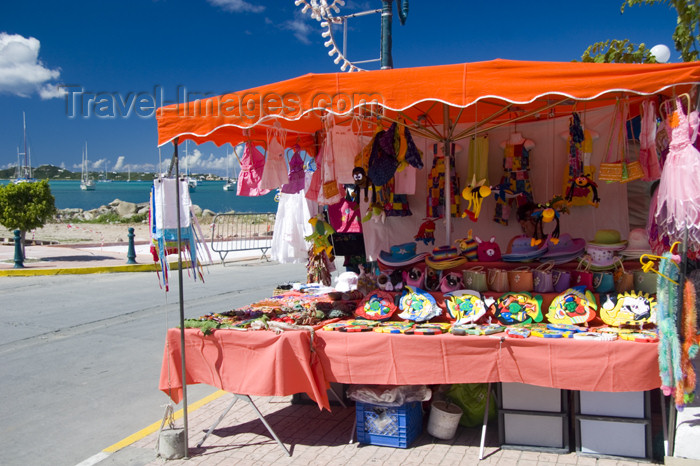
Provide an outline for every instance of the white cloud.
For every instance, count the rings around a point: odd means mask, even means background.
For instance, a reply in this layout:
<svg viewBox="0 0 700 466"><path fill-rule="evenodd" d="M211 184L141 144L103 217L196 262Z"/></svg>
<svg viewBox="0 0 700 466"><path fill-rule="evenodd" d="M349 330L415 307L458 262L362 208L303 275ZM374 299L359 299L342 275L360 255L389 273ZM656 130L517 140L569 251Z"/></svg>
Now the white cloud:
<svg viewBox="0 0 700 466"><path fill-rule="evenodd" d="M309 37L312 31L311 27L307 21L306 15L301 14L300 12L296 12L294 20L289 20L283 23L282 26L283 29L291 31L296 39L305 44L310 44L311 42Z"/></svg>
<svg viewBox="0 0 700 466"><path fill-rule="evenodd" d="M259 13L265 10L265 6L261 5L254 4L250 2L243 0L208 0L209 3L226 11L233 12L244 12Z"/></svg>
<svg viewBox="0 0 700 466"><path fill-rule="evenodd" d="M104 159L100 159L92 163L92 169L100 170L106 167L108 160L103 158Z"/></svg>
<svg viewBox="0 0 700 466"><path fill-rule="evenodd" d="M28 97L34 93L38 93L42 99L47 99L60 97L64 94L62 90L57 84L48 82L56 80L60 77L60 71L56 69L48 69L39 59L40 41L32 37L27 38L17 34L8 34L0 31L0 93L7 93L24 97Z"/></svg>
<svg viewBox="0 0 700 466"><path fill-rule="evenodd" d="M115 171L118 171L123 169L124 167L125 156L119 156L117 159L117 160L112 169Z"/></svg>

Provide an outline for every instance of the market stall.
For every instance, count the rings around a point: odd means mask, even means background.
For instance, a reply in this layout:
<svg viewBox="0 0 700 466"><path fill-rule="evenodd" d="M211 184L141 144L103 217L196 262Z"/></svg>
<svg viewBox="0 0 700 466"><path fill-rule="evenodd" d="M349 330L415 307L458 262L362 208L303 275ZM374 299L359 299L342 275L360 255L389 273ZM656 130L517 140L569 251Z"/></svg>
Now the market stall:
<svg viewBox="0 0 700 466"><path fill-rule="evenodd" d="M379 263L372 286L394 292L380 308L400 299L432 301L430 317L420 319L406 311L368 317L367 297L372 287L353 299L348 317L411 322L411 329L349 328L336 332L330 308L310 307L318 318L313 322L287 321L294 329L227 331L243 322L234 315L212 317L219 325L212 335L186 330L187 383L208 383L234 393L280 395L305 392L322 407L328 407L324 388L331 382L399 385L510 382L569 390L612 392L644 391L668 385L658 364L668 340L652 334L655 301L630 283L620 284L643 266L636 259L651 251L648 238L638 254L619 255L631 242L628 197L630 181L662 178L659 153L650 154L648 135L629 124L638 115L656 128L656 116L669 123L665 146L655 137L660 150L674 150L678 114L685 118L697 105L700 64L692 63L648 65L496 61L345 74L308 75L230 94L158 109L159 145L184 141L244 144L246 158L241 161L245 196L280 188L280 209L272 249L286 248L280 260L306 260L298 253L309 248L309 268L325 269L337 245L328 240L334 232L358 234L364 260ZM660 214L652 216L662 238L675 242L691 229L690 241L683 238L682 250L698 251L694 221L670 222L670 194L659 198ZM488 276L482 313L470 320L453 307L465 304L464 295L447 293L468 289L468 271L481 267ZM546 323L578 326L577 330L633 323L639 331L619 341L612 337L565 338L543 327ZM159 387L177 401L182 385L176 368L180 353L174 331L169 331ZM532 281L542 271L531 261L556 264L559 275L577 276L589 290L537 289ZM642 272L678 283L676 255L661 256L659 250ZM519 207L535 204L526 217L536 228L522 237ZM593 286L594 272L611 275L615 269L615 287ZM297 179L300 158L315 160L316 170ZM700 188L685 204L700 206ZM530 275L510 274L524 263ZM675 181L668 175L661 183L661 192ZM506 331L521 323L527 334ZM328 225L341 202L336 227ZM633 316L627 321L613 318L622 312ZM322 272L309 281L328 281ZM450 277L456 281L452 288L442 288ZM418 324L433 318L433 327ZM513 299L509 291L527 294ZM276 308L272 319L284 319ZM431 271L436 284L427 286ZM635 137L640 148L629 149ZM349 228L351 216L359 230Z"/></svg>

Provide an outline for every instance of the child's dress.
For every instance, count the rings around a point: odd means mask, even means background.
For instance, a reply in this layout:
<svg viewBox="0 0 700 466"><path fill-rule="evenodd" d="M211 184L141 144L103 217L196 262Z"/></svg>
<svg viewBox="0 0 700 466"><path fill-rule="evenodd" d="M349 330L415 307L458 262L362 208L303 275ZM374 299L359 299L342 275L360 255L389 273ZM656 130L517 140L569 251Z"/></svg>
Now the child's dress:
<svg viewBox="0 0 700 466"><path fill-rule="evenodd" d="M281 193L294 194L304 189L305 179L304 166L304 162L300 155L299 150L295 150L293 155L289 162L288 183L284 184L281 189Z"/></svg>
<svg viewBox="0 0 700 466"><path fill-rule="evenodd" d="M267 142L267 157L264 170L260 184L260 188L270 190L279 188L284 184L288 182L288 171L284 154L286 141L286 131L282 130L278 123L274 127L267 130L268 141Z"/></svg>
<svg viewBox="0 0 700 466"><path fill-rule="evenodd" d="M237 195L242 196L261 196L269 193L269 190L261 188L260 184L265 166L265 156L251 143L246 143L243 155L241 159L241 171L238 178L237 185Z"/></svg>
<svg viewBox="0 0 700 466"><path fill-rule="evenodd" d="M700 243L700 154L693 144L696 138L698 130L698 114L697 110L686 116L681 105L681 100L677 97L675 112L666 120L667 130L671 135L669 150L662 174L658 190L658 204L656 209L655 218L658 229L659 235L667 236L671 242L682 241L687 230L689 248L697 250Z"/></svg>

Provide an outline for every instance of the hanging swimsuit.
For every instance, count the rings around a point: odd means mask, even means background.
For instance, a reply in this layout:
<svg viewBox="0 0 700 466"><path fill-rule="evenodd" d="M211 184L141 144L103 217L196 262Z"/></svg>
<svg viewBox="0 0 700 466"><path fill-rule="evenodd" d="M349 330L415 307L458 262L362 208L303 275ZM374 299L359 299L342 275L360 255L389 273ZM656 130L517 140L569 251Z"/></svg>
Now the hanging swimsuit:
<svg viewBox="0 0 700 466"><path fill-rule="evenodd" d="M496 205L494 221L507 226L510 212L510 197L525 197L517 201L519 205L528 201L532 202L533 198L531 185L529 177L529 151L521 144L513 145L507 144L505 148L503 167L504 171L499 188L495 193L496 199Z"/></svg>

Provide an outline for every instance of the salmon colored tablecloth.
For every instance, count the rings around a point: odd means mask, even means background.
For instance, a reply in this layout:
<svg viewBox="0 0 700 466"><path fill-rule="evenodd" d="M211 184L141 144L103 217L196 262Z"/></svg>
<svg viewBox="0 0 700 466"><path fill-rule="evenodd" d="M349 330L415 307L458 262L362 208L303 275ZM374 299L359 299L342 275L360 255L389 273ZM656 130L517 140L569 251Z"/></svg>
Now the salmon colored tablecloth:
<svg viewBox="0 0 700 466"><path fill-rule="evenodd" d="M217 330L206 336L198 329L185 329L186 384L204 383L232 393L260 396L282 396L305 392L322 408L330 409L327 396L327 384L317 357L311 352L309 331L287 331L278 335L271 331L251 331ZM167 333L159 387L177 403L182 397L182 377L180 351L180 329L170 329Z"/></svg>
<svg viewBox="0 0 700 466"><path fill-rule="evenodd" d="M660 386L657 344L617 340L608 342L537 338L514 339L503 336L407 335L369 332L351 333L320 331L315 334L315 353L310 353L310 335L304 331L289 331L278 335L270 331L253 331L217 330L205 337L199 329L186 329L186 344L187 384L205 383L233 393L263 396L279 396L305 392L322 407L328 408L326 389L329 383L406 385L499 382L517 382L534 385L574 390L619 392L651 390ZM178 403L182 395L179 329L168 330L159 388Z"/></svg>
<svg viewBox="0 0 700 466"><path fill-rule="evenodd" d="M380 384L403 385L500 382L517 382L534 385L574 390L619 392L651 390L660 386L657 344L617 340L608 342L542 338L513 339L500 334L487 336L425 335L409 335L368 332L362 333L319 332L318 351L327 381L354 384Z"/></svg>

